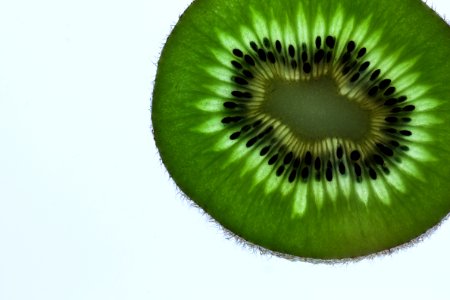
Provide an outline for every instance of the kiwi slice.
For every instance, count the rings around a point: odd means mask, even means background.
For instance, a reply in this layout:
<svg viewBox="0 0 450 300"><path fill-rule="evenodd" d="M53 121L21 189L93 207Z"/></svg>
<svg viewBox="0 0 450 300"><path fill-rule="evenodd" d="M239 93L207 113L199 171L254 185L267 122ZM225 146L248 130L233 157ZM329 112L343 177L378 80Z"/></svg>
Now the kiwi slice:
<svg viewBox="0 0 450 300"><path fill-rule="evenodd" d="M450 31L448 25L420 0L264 0L195 0L181 17L168 39L160 58L154 87L151 114L155 140L163 162L176 183L187 196L228 230L248 242L281 255L324 260L354 258L390 250L416 239L438 224L450 212L450 58Z"/></svg>

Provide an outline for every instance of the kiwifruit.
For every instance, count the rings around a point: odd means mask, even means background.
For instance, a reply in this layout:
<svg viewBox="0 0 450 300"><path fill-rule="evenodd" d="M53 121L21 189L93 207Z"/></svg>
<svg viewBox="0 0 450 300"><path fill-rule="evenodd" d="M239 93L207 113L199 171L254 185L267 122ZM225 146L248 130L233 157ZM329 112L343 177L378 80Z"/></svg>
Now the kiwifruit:
<svg viewBox="0 0 450 300"><path fill-rule="evenodd" d="M450 28L434 11L418 0L195 0L181 17L164 46L158 65L153 94L151 114L154 137L163 162L176 183L184 193L225 228L245 241L281 255L324 260L354 258L387 251L416 239L438 224L450 211Z"/></svg>

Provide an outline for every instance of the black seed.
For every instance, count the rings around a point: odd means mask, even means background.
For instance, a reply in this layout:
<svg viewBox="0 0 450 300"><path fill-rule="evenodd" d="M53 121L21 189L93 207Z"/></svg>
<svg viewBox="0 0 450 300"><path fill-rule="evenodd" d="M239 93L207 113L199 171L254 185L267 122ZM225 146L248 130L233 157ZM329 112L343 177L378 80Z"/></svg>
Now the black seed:
<svg viewBox="0 0 450 300"><path fill-rule="evenodd" d="M401 103L399 102L403 102L407 100L407 97L406 96L402 96L398 98L398 102Z"/></svg>
<svg viewBox="0 0 450 300"><path fill-rule="evenodd" d="M292 170L290 174L288 179L291 184L295 179L296 177L296 170Z"/></svg>
<svg viewBox="0 0 450 300"><path fill-rule="evenodd" d="M363 63L360 67L359 71L362 72L366 70L370 65L370 63L371 62L367 61Z"/></svg>
<svg viewBox="0 0 450 300"><path fill-rule="evenodd" d="M298 66L296 61L294 60L292 60L291 63L291 67L294 69L298 68L296 67Z"/></svg>
<svg viewBox="0 0 450 300"><path fill-rule="evenodd" d="M401 111L403 110L399 107L396 107L392 109L391 112L396 113L397 113Z"/></svg>
<svg viewBox="0 0 450 300"><path fill-rule="evenodd" d="M246 144L246 147L250 148L252 146L258 141L258 138L256 137L251 138Z"/></svg>
<svg viewBox="0 0 450 300"><path fill-rule="evenodd" d="M382 157L376 154L372 156L374 157L373 158L376 164L383 165L384 163L384 161Z"/></svg>
<svg viewBox="0 0 450 300"><path fill-rule="evenodd" d="M358 177L362 175L362 171L360 165L357 163L354 164L354 170L357 177L358 175Z"/></svg>
<svg viewBox="0 0 450 300"><path fill-rule="evenodd" d="M339 166L338 166L340 174L343 175L345 174L345 166L343 162L339 162Z"/></svg>
<svg viewBox="0 0 450 300"><path fill-rule="evenodd" d="M289 164L292 160L293 158L293 154L294 153L290 152L284 157L284 159L283 163L285 164Z"/></svg>
<svg viewBox="0 0 450 300"><path fill-rule="evenodd" d="M392 146L396 147L400 146L399 142L395 141L396 140L391 140L390 143Z"/></svg>
<svg viewBox="0 0 450 300"><path fill-rule="evenodd" d="M262 148L260 152L260 156L264 156L268 153L270 149L270 145L268 146L266 146Z"/></svg>
<svg viewBox="0 0 450 300"><path fill-rule="evenodd" d="M360 58L366 54L366 48L361 48L358 53L357 58Z"/></svg>
<svg viewBox="0 0 450 300"><path fill-rule="evenodd" d="M355 49L356 45L354 41L350 41L347 45L347 51L350 52L351 52Z"/></svg>
<svg viewBox="0 0 450 300"><path fill-rule="evenodd" d="M303 66L303 71L306 73L310 73L312 69L311 65L309 63L305 63Z"/></svg>
<svg viewBox="0 0 450 300"><path fill-rule="evenodd" d="M264 132L266 133L264 134L268 134L269 133L273 130L273 126L269 126Z"/></svg>
<svg viewBox="0 0 450 300"><path fill-rule="evenodd" d="M353 150L355 151L352 151L350 155L351 159L355 161L359 160L361 156L359 151L357 150Z"/></svg>
<svg viewBox="0 0 450 300"><path fill-rule="evenodd" d="M296 158L294 161L293 166L293 168L297 169L300 165L301 161L300 158Z"/></svg>
<svg viewBox="0 0 450 300"><path fill-rule="evenodd" d="M358 80L360 76L360 73L356 73L351 77L350 81L353 82L354 82Z"/></svg>
<svg viewBox="0 0 450 300"><path fill-rule="evenodd" d="M264 38L263 41L263 43L266 48L270 48L270 42L268 38Z"/></svg>
<svg viewBox="0 0 450 300"><path fill-rule="evenodd" d="M383 130L386 132L394 134L397 133L397 130L393 128L384 128Z"/></svg>
<svg viewBox="0 0 450 300"><path fill-rule="evenodd" d="M253 127L257 127L261 125L262 121L263 120L257 120L257 121L253 123Z"/></svg>
<svg viewBox="0 0 450 300"><path fill-rule="evenodd" d="M220 121L224 124L228 124L232 122L231 119L232 121L231 117L226 117L224 118Z"/></svg>
<svg viewBox="0 0 450 300"><path fill-rule="evenodd" d="M256 43L252 41L251 43L250 41L250 45L252 49L256 52L258 51L258 47Z"/></svg>
<svg viewBox="0 0 450 300"><path fill-rule="evenodd" d="M399 133L405 136L411 136L412 134L412 132L407 130L400 130Z"/></svg>
<svg viewBox="0 0 450 300"><path fill-rule="evenodd" d="M371 81L373 81L377 79L381 72L381 71L382 70L379 69L375 70L372 74L370 78Z"/></svg>
<svg viewBox="0 0 450 300"><path fill-rule="evenodd" d="M247 78L252 79L254 78L253 74L248 70L243 70L243 72L242 72Z"/></svg>
<svg viewBox="0 0 450 300"><path fill-rule="evenodd" d="M233 49L233 54L238 57L243 57L243 52L241 50L237 49Z"/></svg>
<svg viewBox="0 0 450 300"><path fill-rule="evenodd" d="M238 84L243 85L248 85L248 81L240 77L234 77L234 81Z"/></svg>
<svg viewBox="0 0 450 300"><path fill-rule="evenodd" d="M387 106L391 106L396 104L397 103L397 99L393 98L388 99L387 101L385 101L384 105Z"/></svg>
<svg viewBox="0 0 450 300"><path fill-rule="evenodd" d="M302 54L302 60L304 63L307 62L308 58L308 55L306 51L303 51Z"/></svg>
<svg viewBox="0 0 450 300"><path fill-rule="evenodd" d="M409 106L405 106L403 109L403 111L414 111L415 110L415 106L413 105L407 105Z"/></svg>
<svg viewBox="0 0 450 300"><path fill-rule="evenodd" d="M222 119L222 123L227 124L235 122L238 122L245 118L238 116L234 117L226 117Z"/></svg>
<svg viewBox="0 0 450 300"><path fill-rule="evenodd" d="M241 95L243 95L243 98L248 98L248 99L252 98L252 94L249 92L245 92Z"/></svg>
<svg viewBox="0 0 450 300"><path fill-rule="evenodd" d="M311 165L312 161L312 156L310 152L308 150L305 156L305 164L310 165Z"/></svg>
<svg viewBox="0 0 450 300"><path fill-rule="evenodd" d="M269 51L267 54L267 56L268 60L272 63L275 63L276 61L275 57L273 53L274 52Z"/></svg>
<svg viewBox="0 0 450 300"><path fill-rule="evenodd" d="M342 71L343 76L344 75L346 75L351 71L351 67L347 65L347 66L344 67Z"/></svg>
<svg viewBox="0 0 450 300"><path fill-rule="evenodd" d="M386 116L385 121L389 123L394 123L398 121L398 119L399 118L395 117L389 116L391 117L387 117Z"/></svg>
<svg viewBox="0 0 450 300"><path fill-rule="evenodd" d="M402 118L403 123L404 122L408 122L407 123L411 121L411 118L405 117L406 118Z"/></svg>
<svg viewBox="0 0 450 300"><path fill-rule="evenodd" d="M395 93L396 89L395 87L390 87L385 91L384 95L386 96L390 96Z"/></svg>
<svg viewBox="0 0 450 300"><path fill-rule="evenodd" d="M378 88L379 87L375 86L371 88L370 87L368 94L370 96L376 96L378 92Z"/></svg>
<svg viewBox="0 0 450 300"><path fill-rule="evenodd" d="M333 177L332 168L327 168L326 171L326 179L330 182L331 182Z"/></svg>
<svg viewBox="0 0 450 300"><path fill-rule="evenodd" d="M251 56L247 55L246 56L245 54L244 59L249 65L255 66L255 62L253 58Z"/></svg>
<svg viewBox="0 0 450 300"><path fill-rule="evenodd" d="M382 80L379 84L379 88L381 89L384 89L388 87L390 85L391 81L390 79L386 79Z"/></svg>
<svg viewBox="0 0 450 300"><path fill-rule="evenodd" d="M323 58L325 55L325 51L322 49L319 50L315 53L314 60L315 63L320 63L320 62Z"/></svg>
<svg viewBox="0 0 450 300"><path fill-rule="evenodd" d="M308 167L304 167L302 170L301 175L303 179L307 179L309 175L309 171Z"/></svg>
<svg viewBox="0 0 450 300"><path fill-rule="evenodd" d="M266 130L262 132L257 135L258 139L260 139L264 137L266 134L267 136L267 130Z"/></svg>
<svg viewBox="0 0 450 300"><path fill-rule="evenodd" d="M242 69L242 65L238 62L233 60L232 62L231 60L231 63L234 67L238 69Z"/></svg>
<svg viewBox="0 0 450 300"><path fill-rule="evenodd" d="M315 160L315 161L314 165L316 170L320 170L321 168L321 161L319 157L318 156Z"/></svg>
<svg viewBox="0 0 450 300"><path fill-rule="evenodd" d="M273 165L277 160L278 158L278 154L273 155L269 160L268 163L269 165Z"/></svg>
<svg viewBox="0 0 450 300"><path fill-rule="evenodd" d="M374 180L378 179L377 178L377 174L374 169L370 168L369 169L369 176Z"/></svg>
<svg viewBox="0 0 450 300"><path fill-rule="evenodd" d="M294 49L293 45L289 45L288 50L289 55L293 58L295 57L295 47Z"/></svg>
<svg viewBox="0 0 450 300"><path fill-rule="evenodd" d="M409 151L409 147L407 146L402 146L399 148L403 151Z"/></svg>
<svg viewBox="0 0 450 300"><path fill-rule="evenodd" d="M280 54L282 50L282 46L280 41L278 39L275 43L276 50L277 50Z"/></svg>
<svg viewBox="0 0 450 300"><path fill-rule="evenodd" d="M259 60L266 61L266 54L264 50L263 49L259 49L258 52L258 57L261 59Z"/></svg>
<svg viewBox="0 0 450 300"><path fill-rule="evenodd" d="M252 79L254 78L253 74L249 71L248 70L244 70L243 73L247 78Z"/></svg>
<svg viewBox="0 0 450 300"><path fill-rule="evenodd" d="M239 130L238 132L234 132L234 133L230 135L230 140L234 140L238 139L241 134L241 133Z"/></svg>
<svg viewBox="0 0 450 300"><path fill-rule="evenodd" d="M315 44L318 50L319 49L321 48L321 37L319 36L317 36L315 42Z"/></svg>
<svg viewBox="0 0 450 300"><path fill-rule="evenodd" d="M225 108L233 109L237 107L238 105L237 103L231 102L225 102L224 105Z"/></svg>
<svg viewBox="0 0 450 300"><path fill-rule="evenodd" d="M335 45L335 41L334 37L330 36L327 36L326 40L326 44L329 48L333 49Z"/></svg>
<svg viewBox="0 0 450 300"><path fill-rule="evenodd" d="M252 98L252 94L251 96L250 92L244 92L236 91L232 91L232 93L231 93L234 97L241 98Z"/></svg>
<svg viewBox="0 0 450 300"><path fill-rule="evenodd" d="M393 150L389 148L382 144L377 144L377 146L382 153L388 156L393 156Z"/></svg>
<svg viewBox="0 0 450 300"><path fill-rule="evenodd" d="M276 176L278 176L278 177L282 175L284 171L285 167L284 166L280 166L277 170L276 172Z"/></svg>
<svg viewBox="0 0 450 300"><path fill-rule="evenodd" d="M336 151L337 157L338 159L342 159L343 155L343 150L341 146L340 145L337 149L337 153Z"/></svg>
<svg viewBox="0 0 450 300"><path fill-rule="evenodd" d="M326 58L327 62L331 62L332 57L332 53L330 50L328 53L327 51L327 54Z"/></svg>
<svg viewBox="0 0 450 300"><path fill-rule="evenodd" d="M346 52L343 57L342 60L343 63L345 63L349 61L351 57L351 53L347 52Z"/></svg>
<svg viewBox="0 0 450 300"><path fill-rule="evenodd" d="M243 93L239 91L233 91L231 92L232 96L239 98L242 98L243 97Z"/></svg>

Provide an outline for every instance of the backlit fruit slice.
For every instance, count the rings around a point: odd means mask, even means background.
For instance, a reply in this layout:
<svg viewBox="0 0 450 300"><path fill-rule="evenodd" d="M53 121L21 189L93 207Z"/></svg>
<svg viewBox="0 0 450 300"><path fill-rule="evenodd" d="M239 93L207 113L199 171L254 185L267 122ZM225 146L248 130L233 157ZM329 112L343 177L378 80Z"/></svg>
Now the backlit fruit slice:
<svg viewBox="0 0 450 300"><path fill-rule="evenodd" d="M155 141L165 166L182 191L223 226L246 241L283 255L320 259L353 258L387 250L411 241L439 223L450 212L450 84L450 31L448 25L419 0L340 1L269 0L196 0L184 13L168 39L159 61L152 102L152 119Z"/></svg>

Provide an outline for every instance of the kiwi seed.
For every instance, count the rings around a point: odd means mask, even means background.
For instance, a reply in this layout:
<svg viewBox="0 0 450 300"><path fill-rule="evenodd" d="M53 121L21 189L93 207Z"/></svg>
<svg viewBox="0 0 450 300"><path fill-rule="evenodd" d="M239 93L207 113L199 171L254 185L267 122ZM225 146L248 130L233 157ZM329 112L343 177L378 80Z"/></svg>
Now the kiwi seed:
<svg viewBox="0 0 450 300"><path fill-rule="evenodd" d="M450 30L445 22L419 0L321 1L291 0L271 1L243 0L196 0L183 15L167 41L159 61L152 102L152 118L155 140L164 164L182 191L223 226L240 238L279 255L323 260L355 258L389 250L411 241L439 223L450 212L450 185L446 182L450 175L450 89L447 85L450 72L447 54L450 50Z"/></svg>

